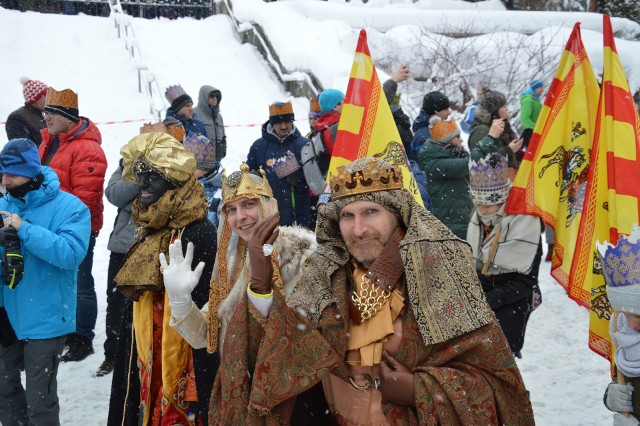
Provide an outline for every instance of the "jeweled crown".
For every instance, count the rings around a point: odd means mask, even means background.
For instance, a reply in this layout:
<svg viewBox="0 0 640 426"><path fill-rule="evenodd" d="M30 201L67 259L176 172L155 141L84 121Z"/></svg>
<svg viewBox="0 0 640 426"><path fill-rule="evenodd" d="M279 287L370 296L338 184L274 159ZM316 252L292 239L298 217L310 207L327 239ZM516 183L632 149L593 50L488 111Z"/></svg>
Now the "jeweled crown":
<svg viewBox="0 0 640 426"><path fill-rule="evenodd" d="M295 172L300 169L300 165L296 157L291 151L287 151L287 154L281 157L274 160L272 167L278 178L283 178Z"/></svg>
<svg viewBox="0 0 640 426"><path fill-rule="evenodd" d="M603 244L597 243L597 250L601 260L603 272L607 286L618 287L623 287L640 284L640 228L635 224L630 235L621 235L617 245L615 246L605 241Z"/></svg>
<svg viewBox="0 0 640 426"><path fill-rule="evenodd" d="M273 199L273 193L266 177L264 170L260 168L261 178L249 173L250 168L244 161L240 166L240 171L236 171L227 177L225 170L222 174L222 193L223 203L230 199L245 195L262 195ZM259 179L263 182L258 182Z"/></svg>
<svg viewBox="0 0 640 426"><path fill-rule="evenodd" d="M349 196L365 193L388 190L403 189L402 173L399 167L388 163L382 160L370 157L364 157L344 166L338 167L338 175L330 177L331 195L332 201Z"/></svg>

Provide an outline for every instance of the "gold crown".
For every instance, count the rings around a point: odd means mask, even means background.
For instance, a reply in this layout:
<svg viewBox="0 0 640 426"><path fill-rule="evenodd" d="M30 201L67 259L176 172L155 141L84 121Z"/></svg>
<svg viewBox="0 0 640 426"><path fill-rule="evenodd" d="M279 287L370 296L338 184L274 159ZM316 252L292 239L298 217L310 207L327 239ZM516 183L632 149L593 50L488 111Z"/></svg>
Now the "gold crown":
<svg viewBox="0 0 640 426"><path fill-rule="evenodd" d="M310 111L315 112L321 112L321 110L318 98L316 97L312 97L310 100Z"/></svg>
<svg viewBox="0 0 640 426"><path fill-rule="evenodd" d="M402 173L398 166L392 165L383 160L369 157L356 160L344 166L338 167L338 175L330 178L331 194L332 200L340 199L345 197L364 193L388 190L403 189Z"/></svg>
<svg viewBox="0 0 640 426"><path fill-rule="evenodd" d="M77 94L70 89L65 89L59 92L51 87L50 86L47 90L45 105L58 106L68 108L78 109L78 98Z"/></svg>
<svg viewBox="0 0 640 426"><path fill-rule="evenodd" d="M433 139L438 140L444 139L444 138L457 132L459 133L458 127L455 120L451 119L452 120L441 120L434 124L430 129L431 135Z"/></svg>
<svg viewBox="0 0 640 426"><path fill-rule="evenodd" d="M222 199L224 203L233 198L250 195L262 195L273 199L273 194L264 171L261 166L260 171L262 182L256 182L260 177L249 174L250 167L244 162L240 166L240 171L236 171L227 177L224 170L222 174Z"/></svg>
<svg viewBox="0 0 640 426"><path fill-rule="evenodd" d="M269 106L269 116L275 116L289 114L293 114L293 108L291 102L275 102Z"/></svg>
<svg viewBox="0 0 640 426"><path fill-rule="evenodd" d="M140 134L158 132L163 133L167 133L167 127L161 122L157 123L144 123L142 127L140 129Z"/></svg>

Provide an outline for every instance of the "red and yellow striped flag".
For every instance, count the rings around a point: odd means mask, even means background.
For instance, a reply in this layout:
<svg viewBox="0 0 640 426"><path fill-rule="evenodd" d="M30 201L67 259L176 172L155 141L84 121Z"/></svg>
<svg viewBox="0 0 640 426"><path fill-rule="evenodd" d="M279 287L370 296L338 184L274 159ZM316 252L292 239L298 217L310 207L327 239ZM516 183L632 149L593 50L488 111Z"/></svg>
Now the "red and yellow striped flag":
<svg viewBox="0 0 640 426"><path fill-rule="evenodd" d="M580 24L576 23L567 43L537 122L528 150L517 174L506 208L510 214L535 214L555 229L555 242L551 274L567 291L569 297L587 308L590 302L590 283L571 281L570 274L581 219L597 111L599 87L580 36Z"/></svg>
<svg viewBox="0 0 640 426"><path fill-rule="evenodd" d="M409 170L405 152L398 131L368 48L366 32L363 28L360 32L337 132L336 141L327 176L327 182L337 174L337 168L360 158L372 156L381 157L400 167L402 171L404 187L410 191L421 205L423 204L418 188Z"/></svg>
<svg viewBox="0 0 640 426"><path fill-rule="evenodd" d="M639 223L640 195L640 122L635 104L616 48L609 15L603 15L604 48L603 80L595 129L591 164L589 172L583 211L570 278L571 282L582 283L590 292L590 317L589 346L595 352L608 359L612 359L612 348L609 331L610 308L605 291L606 287L595 246L597 240L617 244L619 234L629 234L634 224Z"/></svg>

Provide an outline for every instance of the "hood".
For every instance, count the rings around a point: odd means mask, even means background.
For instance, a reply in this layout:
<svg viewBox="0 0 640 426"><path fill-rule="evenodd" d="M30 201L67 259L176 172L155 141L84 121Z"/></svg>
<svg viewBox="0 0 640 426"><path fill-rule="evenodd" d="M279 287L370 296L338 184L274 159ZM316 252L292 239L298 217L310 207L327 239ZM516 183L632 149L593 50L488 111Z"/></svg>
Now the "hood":
<svg viewBox="0 0 640 426"><path fill-rule="evenodd" d="M423 110L425 109L421 109L419 114L417 118L415 120L412 126L412 129L414 133L419 129L424 127L428 127L429 123L429 115Z"/></svg>
<svg viewBox="0 0 640 426"><path fill-rule="evenodd" d="M474 119L473 118L473 123L477 123L486 124L490 126L492 122L491 113L481 106L477 106L475 110Z"/></svg>
<svg viewBox="0 0 640 426"><path fill-rule="evenodd" d="M101 144L101 134L99 130L95 124L89 119L85 117L80 117L78 125L65 134L60 134L60 142L70 142L74 140L80 139L85 140L91 140Z"/></svg>
<svg viewBox="0 0 640 426"><path fill-rule="evenodd" d="M208 101L208 97L209 93L213 92L217 92L218 96L218 107L221 102L221 90L209 85L205 85L200 88L198 99L197 108L209 108Z"/></svg>
<svg viewBox="0 0 640 426"><path fill-rule="evenodd" d="M520 97L523 98L529 95L535 99L537 100L541 100L540 99L531 88L527 88L526 90L521 93Z"/></svg>
<svg viewBox="0 0 640 426"><path fill-rule="evenodd" d="M42 204L52 197L59 188L60 184L57 174L50 167L42 166L41 171L44 176L44 180L39 189L28 192L25 197L25 204L32 206L37 206ZM7 193L5 196L10 203L17 203L20 201Z"/></svg>
<svg viewBox="0 0 640 426"><path fill-rule="evenodd" d="M268 121L263 124L262 129L262 136L267 140L274 140L280 143L282 143L286 140L290 138L296 138L301 136L300 132L294 124L290 133L283 139L281 139L274 133L273 128L269 121Z"/></svg>

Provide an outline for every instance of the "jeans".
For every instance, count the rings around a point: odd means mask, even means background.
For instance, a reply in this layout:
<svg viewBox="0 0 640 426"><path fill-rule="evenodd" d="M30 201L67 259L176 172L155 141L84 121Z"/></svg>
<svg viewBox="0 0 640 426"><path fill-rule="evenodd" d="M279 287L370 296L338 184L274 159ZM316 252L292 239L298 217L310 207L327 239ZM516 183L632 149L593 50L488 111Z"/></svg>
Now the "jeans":
<svg viewBox="0 0 640 426"><path fill-rule="evenodd" d="M95 335L94 331L97 318L97 299L92 271L94 250L96 238L93 234L90 238L87 254L78 269L77 284L77 300L76 323L76 334L92 341Z"/></svg>
<svg viewBox="0 0 640 426"><path fill-rule="evenodd" d="M0 422L5 425L59 425L59 400L57 394L57 374L60 357L64 348L66 336L55 337L57 338L33 340L20 340L7 347L0 346ZM24 368L26 377L26 392L21 383L20 368Z"/></svg>
<svg viewBox="0 0 640 426"><path fill-rule="evenodd" d="M108 268L107 298L106 321L106 339L104 343L104 350L105 358L115 358L123 312L125 299L123 294L117 289L114 279L121 266L127 253L118 253L111 251Z"/></svg>

